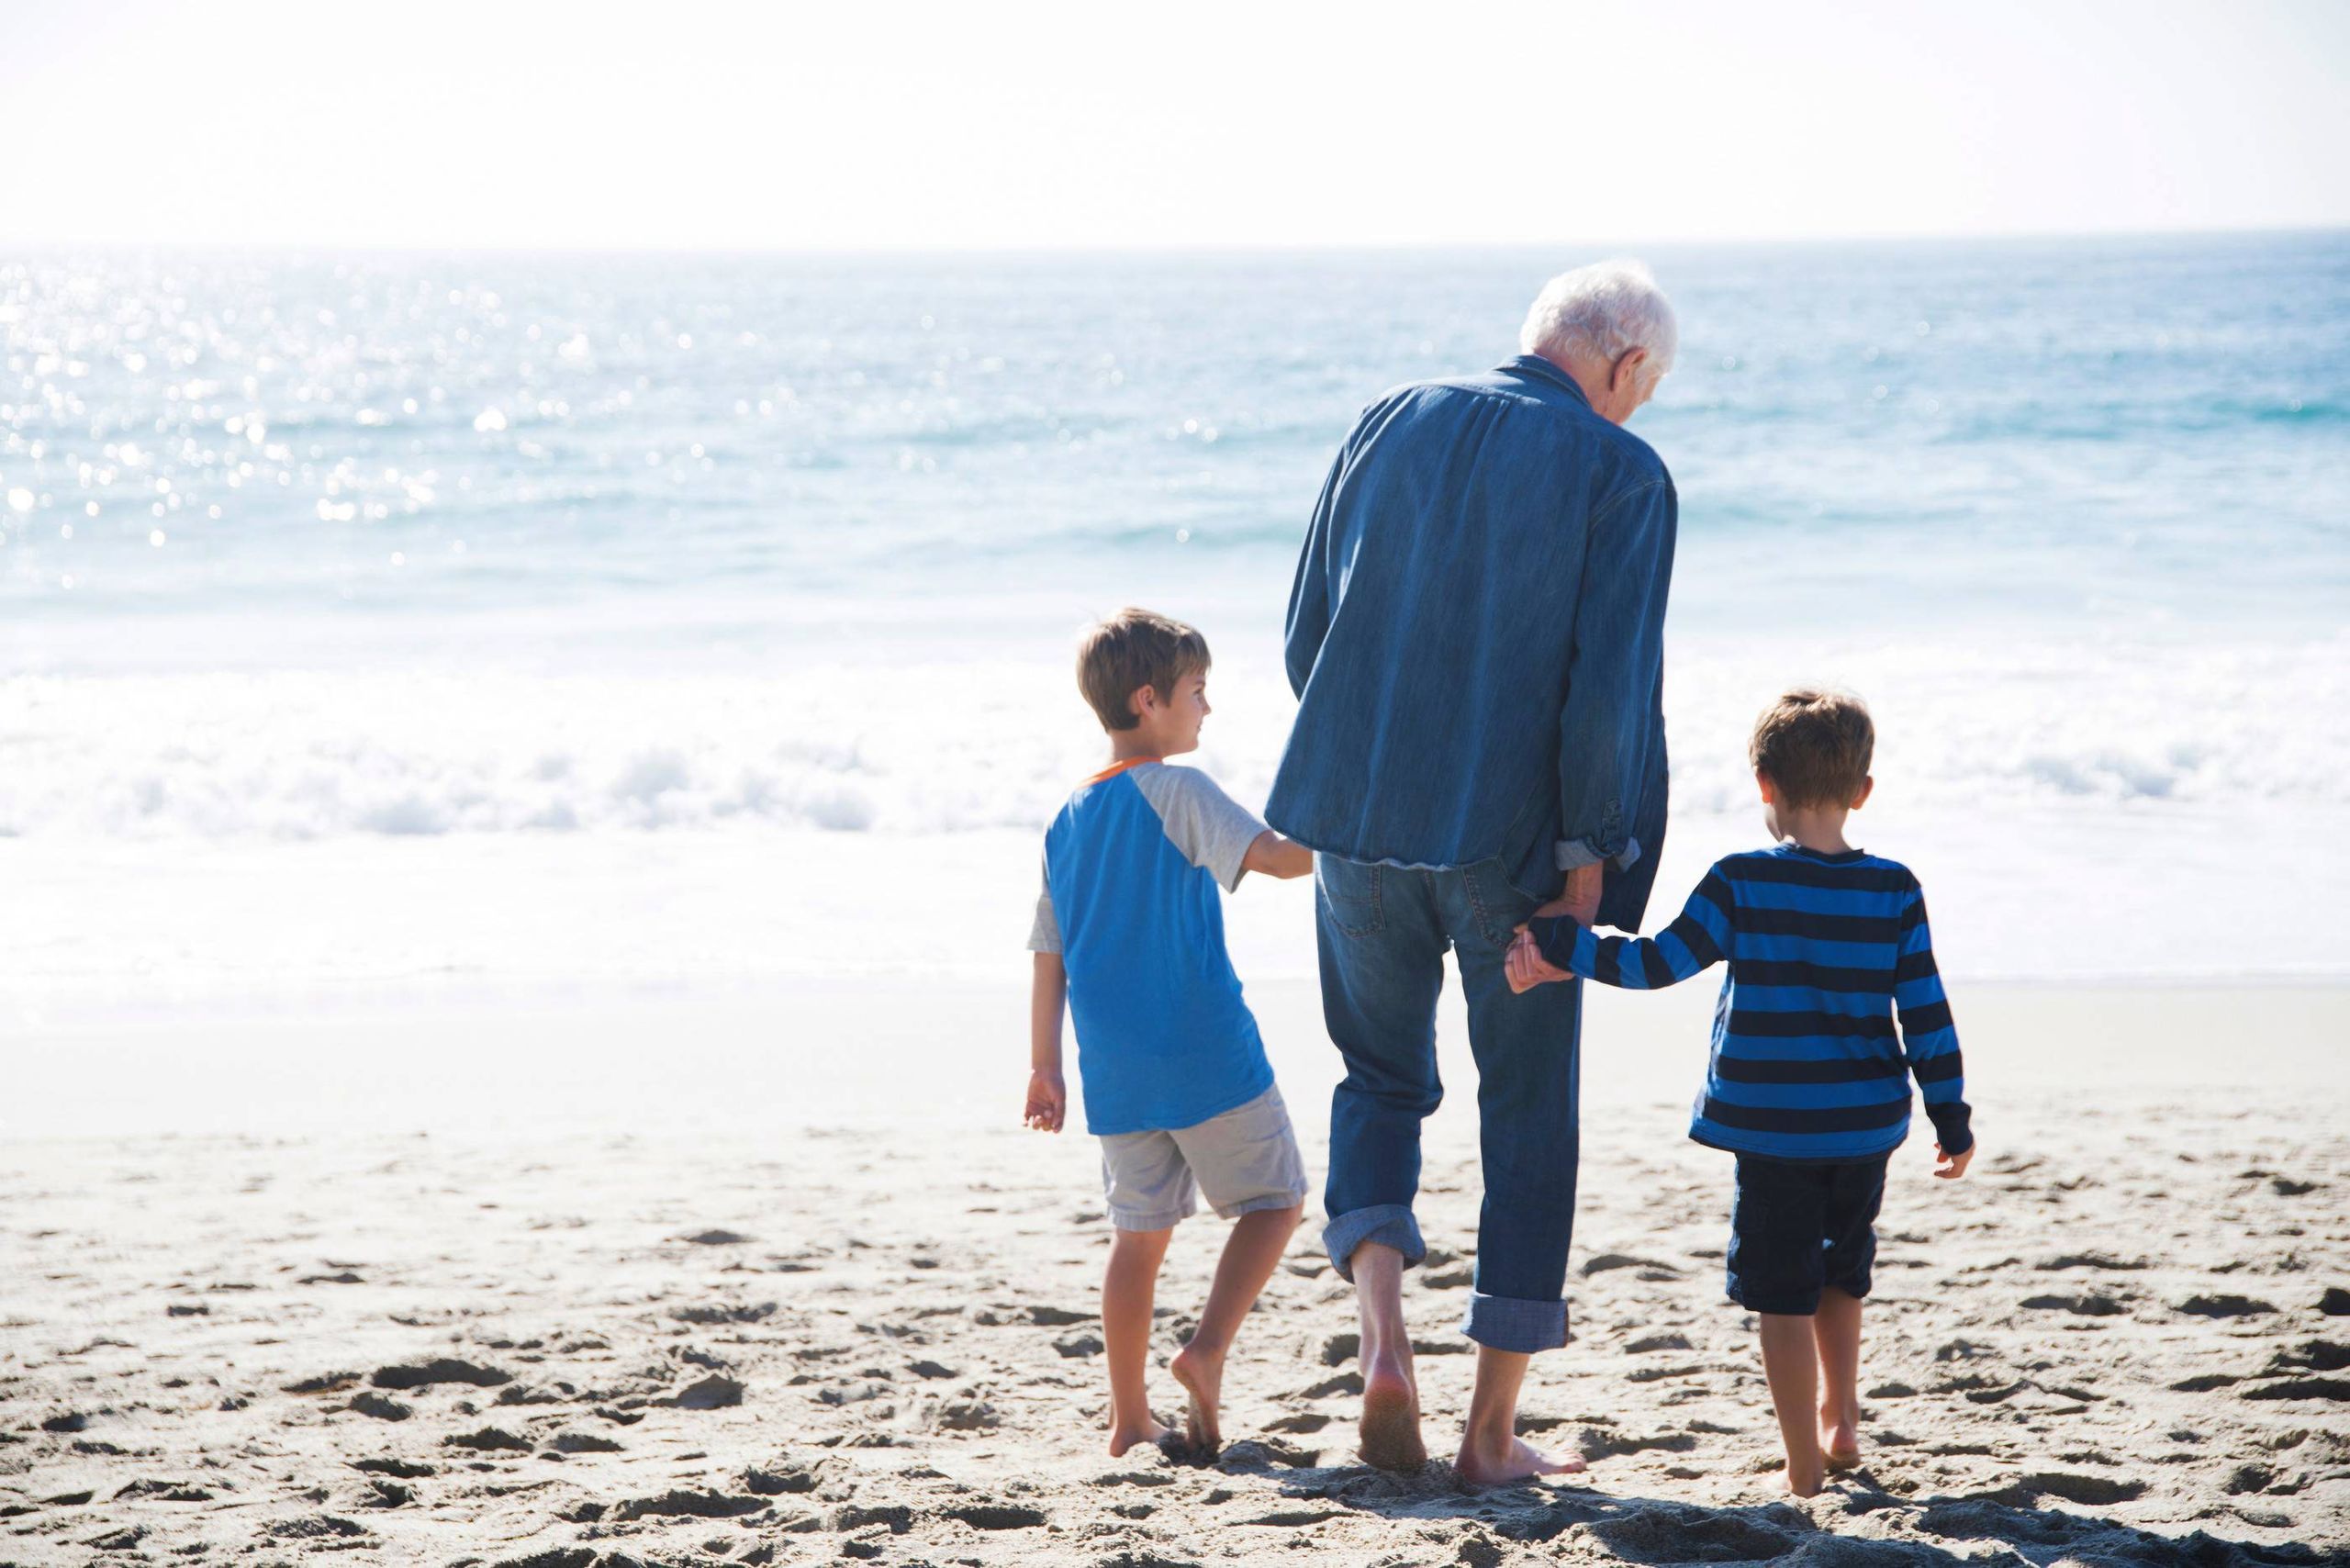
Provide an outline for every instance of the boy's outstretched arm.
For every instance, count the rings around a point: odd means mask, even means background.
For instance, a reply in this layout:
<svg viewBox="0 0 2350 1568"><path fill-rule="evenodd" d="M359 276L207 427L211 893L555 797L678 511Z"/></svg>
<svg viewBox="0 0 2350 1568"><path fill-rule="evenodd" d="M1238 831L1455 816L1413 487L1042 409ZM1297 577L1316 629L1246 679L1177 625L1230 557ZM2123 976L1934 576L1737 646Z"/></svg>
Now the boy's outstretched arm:
<svg viewBox="0 0 2350 1568"><path fill-rule="evenodd" d="M1067 972L1060 953L1039 951L1033 955L1031 1071L1024 1113L1024 1126L1040 1130L1058 1133L1064 1126L1067 1098L1062 1069L1062 1024L1067 994Z"/></svg>
<svg viewBox="0 0 2350 1568"><path fill-rule="evenodd" d="M1270 828L1257 834L1245 854L1242 869L1284 879L1311 875L1314 865L1314 851Z"/></svg>
<svg viewBox="0 0 2350 1568"><path fill-rule="evenodd" d="M1963 1058L1951 1012L1935 961L1922 891L1913 888L1902 912L1894 991L1905 1057L1936 1132L1937 1176L1947 1180L1964 1177L1975 1148L1970 1109L1964 1097Z"/></svg>
<svg viewBox="0 0 2350 1568"><path fill-rule="evenodd" d="M1540 983L1574 975L1626 989L1658 989L1692 978L1727 956L1733 928L1735 898L1719 870L1709 870L1674 921L1655 938L1603 937L1570 918L1537 916L1522 926L1507 958L1507 978L1513 991L1522 991Z"/></svg>

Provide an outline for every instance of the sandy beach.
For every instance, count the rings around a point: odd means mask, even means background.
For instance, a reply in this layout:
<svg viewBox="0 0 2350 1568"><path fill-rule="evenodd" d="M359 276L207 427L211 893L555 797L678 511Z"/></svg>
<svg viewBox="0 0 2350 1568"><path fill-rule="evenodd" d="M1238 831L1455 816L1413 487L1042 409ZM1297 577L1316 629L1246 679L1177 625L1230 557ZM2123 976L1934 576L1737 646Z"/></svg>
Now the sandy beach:
<svg viewBox="0 0 2350 1568"><path fill-rule="evenodd" d="M1920 1139L1896 1158L1864 1360L1866 1467L1806 1504L1785 1499L1751 1323L1719 1298L1729 1162L1681 1137L1696 995L1595 1008L1581 1207L1570 1285L1574 1343L1536 1365L1525 1428L1592 1465L1572 1483L1470 1494L1442 1463L1401 1479L1354 1463L1351 1296L1303 1232L1235 1352L1224 1453L1210 1465L1103 1452L1095 1277L1107 1242L1091 1142L1013 1127L1014 992L907 989L887 1006L816 993L681 1008L674 1049L641 1048L655 1003L552 1015L504 1053L480 1052L480 1018L68 1030L27 1057L28 1092L140 1079L165 1096L231 1036L303 1056L286 1118L256 1098L252 1135L17 1137L0 1147L7 1296L0 1324L0 1562L293 1560L332 1551L368 1562L556 1565L827 1562L1187 1565L1295 1553L1326 1563L1799 1562L2299 1562L2350 1552L2350 1116L2324 1063L2350 1014L2338 989L1980 990L1968 997L1984 1154L1964 1184L1933 1183ZM1423 1217L1438 1252L1407 1289L1434 1447L1456 1431L1472 1361L1458 1330L1478 1197L1469 1070L1448 1009L1449 1103L1432 1122ZM1315 1036L1309 985L1255 991L1317 1174L1330 1053ZM1180 1345L1221 1232L1202 1220L1179 1232L1161 1287L1159 1357ZM710 1075L764 1039L834 1038L835 1052L789 1051L733 1081ZM932 1050L909 1094L909 1043L925 1023L969 1047ZM535 1116L532 1081L576 1119Z"/></svg>

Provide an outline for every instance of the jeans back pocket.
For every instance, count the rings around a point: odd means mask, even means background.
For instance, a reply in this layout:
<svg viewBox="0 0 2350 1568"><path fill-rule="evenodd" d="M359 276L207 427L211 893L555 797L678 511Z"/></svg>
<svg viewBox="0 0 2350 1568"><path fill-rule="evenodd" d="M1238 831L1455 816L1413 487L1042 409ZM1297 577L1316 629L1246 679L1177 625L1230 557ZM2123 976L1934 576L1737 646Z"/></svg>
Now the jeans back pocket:
<svg viewBox="0 0 2350 1568"><path fill-rule="evenodd" d="M1494 857L1463 868L1460 873L1464 890L1469 900L1481 935L1495 949L1506 949L1515 937L1516 927L1530 917L1539 902L1515 886L1509 879L1502 860Z"/></svg>
<svg viewBox="0 0 2350 1568"><path fill-rule="evenodd" d="M1315 855L1315 879L1322 917L1345 936L1359 938L1375 935L1384 924L1382 896L1382 868L1375 864L1360 864L1325 854Z"/></svg>

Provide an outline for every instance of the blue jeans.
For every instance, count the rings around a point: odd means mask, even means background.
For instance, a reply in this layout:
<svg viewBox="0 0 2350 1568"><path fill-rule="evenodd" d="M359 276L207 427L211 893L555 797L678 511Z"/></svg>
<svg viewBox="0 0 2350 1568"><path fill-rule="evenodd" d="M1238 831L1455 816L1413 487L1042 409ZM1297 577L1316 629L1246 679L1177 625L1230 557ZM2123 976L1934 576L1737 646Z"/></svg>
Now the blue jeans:
<svg viewBox="0 0 2350 1568"><path fill-rule="evenodd" d="M1350 1279L1353 1251L1367 1240L1394 1247L1414 1265L1427 1253L1413 1211L1420 1174L1420 1125L1442 1099L1435 1047L1435 1019L1448 945L1455 951L1466 998L1472 1047L1478 1069L1483 1194L1474 1283L1462 1329L1472 1340L1499 1350L1529 1352L1564 1345L1567 1327L1563 1290L1577 1180L1580 980L1556 982L1514 996L1506 984L1504 958L1515 927L1538 903L1508 881L1498 859L1438 871L1356 863L1324 855L1316 857L1317 939L1326 1023L1348 1070L1334 1095L1324 1244L1339 1275Z"/></svg>

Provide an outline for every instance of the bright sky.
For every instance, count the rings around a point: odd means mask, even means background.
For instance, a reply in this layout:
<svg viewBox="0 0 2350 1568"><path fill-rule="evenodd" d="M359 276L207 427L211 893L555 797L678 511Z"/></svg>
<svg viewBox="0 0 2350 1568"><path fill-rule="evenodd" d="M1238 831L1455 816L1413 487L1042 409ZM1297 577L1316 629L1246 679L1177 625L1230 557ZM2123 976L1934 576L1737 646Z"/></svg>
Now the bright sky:
<svg viewBox="0 0 2350 1568"><path fill-rule="evenodd" d="M0 172L0 239L549 248L920 248L1587 241L2345 225L2350 203L2350 5L2334 0L1986 0L1931 6L1794 0L1761 4L1195 3L721 4L291 3L189 5L0 0L0 100L12 135Z"/></svg>

